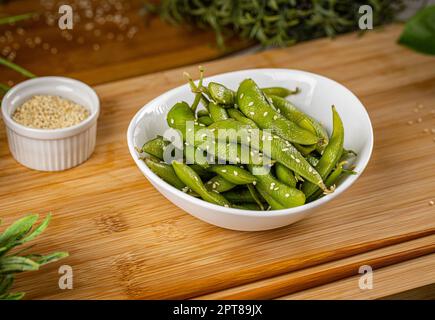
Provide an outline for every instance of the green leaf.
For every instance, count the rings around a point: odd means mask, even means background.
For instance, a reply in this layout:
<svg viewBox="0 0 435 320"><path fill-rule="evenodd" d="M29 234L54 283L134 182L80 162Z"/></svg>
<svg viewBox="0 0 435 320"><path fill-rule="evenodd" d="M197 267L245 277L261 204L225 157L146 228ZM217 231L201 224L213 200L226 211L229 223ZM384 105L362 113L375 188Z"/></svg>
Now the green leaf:
<svg viewBox="0 0 435 320"><path fill-rule="evenodd" d="M6 275L4 276L0 276L0 295L2 295L8 292L11 287L13 283L14 279L13 275Z"/></svg>
<svg viewBox="0 0 435 320"><path fill-rule="evenodd" d="M11 256L9 257L3 257L0 261L0 274L7 274L19 272L30 271L38 270L39 268L39 264L29 259L24 257L19 257Z"/></svg>
<svg viewBox="0 0 435 320"><path fill-rule="evenodd" d="M35 238L45 230L49 223L51 219L51 214L49 213L42 223L36 228L35 229L31 234L26 236L25 238L20 241L20 244L23 244L34 239Z"/></svg>
<svg viewBox="0 0 435 320"><path fill-rule="evenodd" d="M13 16L5 17L0 18L0 25L9 24L13 24L20 21L29 19L33 17L35 15L32 13L28 13L26 14L17 15Z"/></svg>
<svg viewBox="0 0 435 320"><path fill-rule="evenodd" d="M399 43L417 51L423 53L428 54L435 55L435 5L431 5L421 10L406 23L404 30L400 37L398 41Z"/></svg>
<svg viewBox="0 0 435 320"><path fill-rule="evenodd" d="M24 297L25 293L21 292L16 292L18 293L12 293L1 295L0 296L0 300L20 300Z"/></svg>
<svg viewBox="0 0 435 320"><path fill-rule="evenodd" d="M34 74L20 66L6 59L0 57L0 65L3 65L25 76L29 78L35 78L36 76Z"/></svg>
<svg viewBox="0 0 435 320"><path fill-rule="evenodd" d="M29 215L15 222L0 235L0 247L9 247L10 244L23 237L28 233L33 225L37 220L39 216L37 215Z"/></svg>
<svg viewBox="0 0 435 320"><path fill-rule="evenodd" d="M37 255L32 255L25 257L31 259L35 262L41 266L49 263L54 262L69 256L69 253L67 252L57 252L43 256Z"/></svg>

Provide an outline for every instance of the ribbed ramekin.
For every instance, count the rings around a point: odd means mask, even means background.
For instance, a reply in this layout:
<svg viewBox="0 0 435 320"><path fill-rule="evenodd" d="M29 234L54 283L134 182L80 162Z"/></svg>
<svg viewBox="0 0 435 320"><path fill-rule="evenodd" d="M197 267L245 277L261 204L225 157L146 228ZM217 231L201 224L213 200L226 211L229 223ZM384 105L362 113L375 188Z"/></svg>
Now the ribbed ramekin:
<svg viewBox="0 0 435 320"><path fill-rule="evenodd" d="M2 102L2 116L6 126L9 148L16 161L29 168L42 171L62 171L76 166L87 160L94 151L96 142L97 121L100 111L100 104L98 96L92 88L82 82L72 79L61 77L41 77L22 82L8 91ZM51 130L29 128L15 122L11 117L16 108L35 95L48 95L59 96L75 102L83 106L89 110L90 116L85 120L77 125L65 128Z"/></svg>

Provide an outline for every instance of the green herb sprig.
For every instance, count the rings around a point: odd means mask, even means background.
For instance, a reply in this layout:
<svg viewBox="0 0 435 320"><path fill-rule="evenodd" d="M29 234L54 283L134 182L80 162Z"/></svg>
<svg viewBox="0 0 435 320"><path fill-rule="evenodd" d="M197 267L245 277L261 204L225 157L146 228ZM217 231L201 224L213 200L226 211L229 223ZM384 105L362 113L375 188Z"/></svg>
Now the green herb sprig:
<svg viewBox="0 0 435 320"><path fill-rule="evenodd" d="M163 20L176 24L186 23L203 28L212 28L215 32L218 46L224 47L225 39L234 35L257 42L265 46L287 46L300 41L326 36L332 37L337 34L358 29L358 21L360 17L358 10L361 5L371 5L373 9L373 21L375 26L391 22L404 7L402 0L397 1L387 0L354 1L348 0L304 0L300 1L292 0L162 0L159 6L153 7L148 3L144 8L149 12L158 12Z"/></svg>
<svg viewBox="0 0 435 320"><path fill-rule="evenodd" d="M15 274L27 271L35 271L45 264L59 260L68 256L68 252L56 252L48 255L32 254L26 253L32 246L17 250L19 246L23 245L34 239L46 229L51 219L50 213L36 228L34 226L40 216L36 215L30 215L16 221L0 235L0 300L19 300L26 294L22 292L11 293L10 290L13 284Z"/></svg>

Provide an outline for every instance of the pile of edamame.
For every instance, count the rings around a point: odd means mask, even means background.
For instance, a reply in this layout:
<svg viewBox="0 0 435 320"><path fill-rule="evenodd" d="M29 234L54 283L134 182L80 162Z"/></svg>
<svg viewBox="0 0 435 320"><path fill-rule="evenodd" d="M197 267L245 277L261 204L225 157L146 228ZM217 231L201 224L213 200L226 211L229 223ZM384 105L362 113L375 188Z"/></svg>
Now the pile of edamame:
<svg viewBox="0 0 435 320"><path fill-rule="evenodd" d="M188 139L189 130L196 132L205 129L212 133L212 143L207 145L208 158L216 161L193 160L184 150L180 159L165 161L165 149L172 143L160 136L145 143L139 151L146 154L142 159L155 174L174 187L190 195L221 206L251 210L277 210L299 206L317 199L335 190L335 186L343 176L356 173L348 165L349 159L357 156L354 152L344 149L344 129L342 121L336 109L332 105L332 115L333 129L330 136L320 123L300 110L285 97L299 93L299 89L291 90L280 87L261 88L250 78L241 82L236 92L219 83L211 82L204 84L202 67L200 70L200 78L197 84L186 74L195 99L191 105L186 102L176 103L167 114L167 122L170 128L179 130L184 146L190 145L195 150L204 151L204 135L193 135L193 140ZM217 131L229 129L236 130L247 138L231 142L219 141ZM254 130L259 142L256 146L250 145L250 155L242 159L241 150L248 144ZM227 162L217 161L223 158ZM203 109L197 110L201 104ZM265 142L269 142L268 149ZM190 122L192 126L186 126Z"/></svg>

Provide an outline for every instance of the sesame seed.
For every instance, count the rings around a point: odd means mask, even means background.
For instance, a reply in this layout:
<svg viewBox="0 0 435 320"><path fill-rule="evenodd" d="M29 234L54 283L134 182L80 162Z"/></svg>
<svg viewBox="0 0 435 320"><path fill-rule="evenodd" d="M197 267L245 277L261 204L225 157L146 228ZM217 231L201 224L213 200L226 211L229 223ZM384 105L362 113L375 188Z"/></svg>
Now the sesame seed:
<svg viewBox="0 0 435 320"><path fill-rule="evenodd" d="M290 149L288 148L283 148L282 151L288 151Z"/></svg>
<svg viewBox="0 0 435 320"><path fill-rule="evenodd" d="M417 121L419 123L423 122L422 121L422 118L418 118Z"/></svg>
<svg viewBox="0 0 435 320"><path fill-rule="evenodd" d="M279 187L275 187L277 188L274 188L274 192L275 191L279 190Z"/></svg>
<svg viewBox="0 0 435 320"><path fill-rule="evenodd" d="M426 128L422 131L425 133L429 133L429 129L427 128Z"/></svg>
<svg viewBox="0 0 435 320"><path fill-rule="evenodd" d="M241 100L243 98L244 94L242 92L239 97Z"/></svg>
<svg viewBox="0 0 435 320"><path fill-rule="evenodd" d="M257 183L258 182L254 181L251 183L255 186Z"/></svg>
<svg viewBox="0 0 435 320"><path fill-rule="evenodd" d="M222 169L221 171L222 173L226 173L228 171L226 169Z"/></svg>
<svg viewBox="0 0 435 320"><path fill-rule="evenodd" d="M435 128L434 128L432 129L431 130L432 134L435 134Z"/></svg>
<svg viewBox="0 0 435 320"><path fill-rule="evenodd" d="M274 120L277 120L278 118L277 114L276 116L275 114L273 117Z"/></svg>
<svg viewBox="0 0 435 320"><path fill-rule="evenodd" d="M424 105L423 104L419 104L418 107L420 109L424 108Z"/></svg>
<svg viewBox="0 0 435 320"><path fill-rule="evenodd" d="M174 124L174 119L172 117L170 120L171 125L172 124Z"/></svg>
<svg viewBox="0 0 435 320"><path fill-rule="evenodd" d="M252 111L248 113L250 113L250 115L255 115L255 112Z"/></svg>
<svg viewBox="0 0 435 320"><path fill-rule="evenodd" d="M413 123L412 119L411 121L410 119L407 123L409 124L407 125L412 125Z"/></svg>
<svg viewBox="0 0 435 320"><path fill-rule="evenodd" d="M294 160L298 163L302 162L299 160L301 159L299 159Z"/></svg>
<svg viewBox="0 0 435 320"><path fill-rule="evenodd" d="M236 171L235 171L232 173L236 176L238 176L238 172Z"/></svg>
<svg viewBox="0 0 435 320"><path fill-rule="evenodd" d="M88 118L90 114L88 110L82 106L74 102L57 96L40 95L38 96L34 96L25 102L15 110L11 118L18 123L27 127L42 129L57 129L69 127L77 124Z"/></svg>
<svg viewBox="0 0 435 320"><path fill-rule="evenodd" d="M265 111L263 115L265 118L268 114L267 110L266 113Z"/></svg>
<svg viewBox="0 0 435 320"><path fill-rule="evenodd" d="M286 199L287 198L290 196L287 192L285 195Z"/></svg>
<svg viewBox="0 0 435 320"><path fill-rule="evenodd" d="M430 202L429 200L429 205L431 206L435 205L435 202L431 200Z"/></svg>
<svg viewBox="0 0 435 320"><path fill-rule="evenodd" d="M253 106L254 104L252 101L248 103L248 106Z"/></svg>

